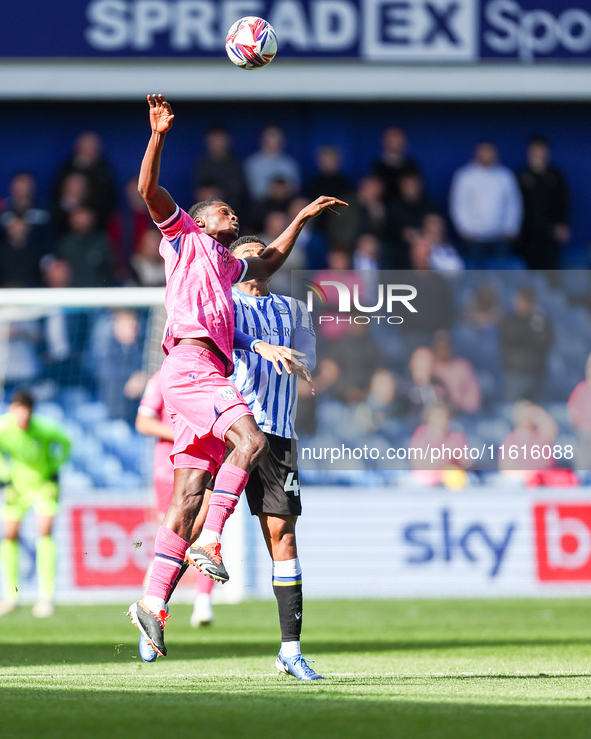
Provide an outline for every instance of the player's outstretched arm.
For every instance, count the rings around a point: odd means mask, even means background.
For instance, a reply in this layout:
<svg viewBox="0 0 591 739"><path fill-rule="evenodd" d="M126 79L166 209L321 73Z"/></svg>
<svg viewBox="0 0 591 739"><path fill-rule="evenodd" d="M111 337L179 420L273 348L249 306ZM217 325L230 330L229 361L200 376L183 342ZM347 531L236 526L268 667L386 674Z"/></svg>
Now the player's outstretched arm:
<svg viewBox="0 0 591 739"><path fill-rule="evenodd" d="M243 280L268 277L274 274L285 262L305 224L312 218L316 217L325 210L339 216L338 211L334 210L334 206L341 206L348 207L348 203L333 197L322 196L304 208L300 212L283 233L274 241L257 257L247 257L248 269Z"/></svg>
<svg viewBox="0 0 591 739"><path fill-rule="evenodd" d="M152 219L157 223L162 223L172 216L176 208L176 204L168 192L158 184L161 159L166 133L171 129L174 116L170 105L161 94L147 95L150 112L150 123L152 132L141 166L138 182L138 190L146 203Z"/></svg>

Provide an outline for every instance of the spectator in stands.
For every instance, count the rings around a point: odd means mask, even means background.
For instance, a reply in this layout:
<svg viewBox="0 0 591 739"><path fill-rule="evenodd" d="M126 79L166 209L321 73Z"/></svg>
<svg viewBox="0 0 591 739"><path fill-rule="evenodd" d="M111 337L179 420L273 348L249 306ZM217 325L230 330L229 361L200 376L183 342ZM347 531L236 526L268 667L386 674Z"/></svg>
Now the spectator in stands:
<svg viewBox="0 0 591 739"><path fill-rule="evenodd" d="M70 231L59 240L56 251L58 258L67 261L72 270L72 287L107 287L112 285L114 278L111 251L106 234L98 230L96 224L96 218L94 212L88 208L80 206L73 210L69 217Z"/></svg>
<svg viewBox="0 0 591 739"><path fill-rule="evenodd" d="M425 346L420 346L415 349L411 355L408 367L410 376L403 387L401 393L402 410L408 419L413 420L420 418L425 408L445 400L445 390L441 382L434 377L435 357L431 349Z"/></svg>
<svg viewBox="0 0 591 739"><path fill-rule="evenodd" d="M591 471L591 355L588 356L585 367L585 379L578 384L569 397L567 407L570 421L577 432L577 443L575 451L575 465L577 470Z"/></svg>
<svg viewBox="0 0 591 739"><path fill-rule="evenodd" d="M350 180L342 170L342 157L341 150L335 146L321 146L316 153L316 172L307 184L305 189L310 200L314 200L327 192L335 193L335 196L348 202L352 202L354 189ZM321 214L315 221L314 225L316 229L329 237L331 222L338 219L325 218L326 214Z"/></svg>
<svg viewBox="0 0 591 739"><path fill-rule="evenodd" d="M500 325L502 359L504 374L504 402L513 402L524 399L535 401L541 399L548 351L552 343L553 335L550 323L536 307L535 293L531 287L523 287L516 294L514 300L514 312L504 317Z"/></svg>
<svg viewBox="0 0 591 739"><path fill-rule="evenodd" d="M413 313L404 310L401 314L404 320L401 327L410 351L420 345L431 345L434 331L450 328L454 317L454 309L449 286L441 274L430 269L432 243L420 232L415 232L412 237L410 253L411 265L415 272L412 278L412 284L417 290L417 294L412 303L417 312Z"/></svg>
<svg viewBox="0 0 591 739"><path fill-rule="evenodd" d="M389 127L383 132L381 141L382 149L380 157L372 167L371 174L380 179L383 185L384 195L384 203L399 196L399 181L401 173L409 166L419 169L417 164L407 157L407 138L405 133L400 127Z"/></svg>
<svg viewBox="0 0 591 739"><path fill-rule="evenodd" d="M87 175L76 172L70 172L63 180L58 193L52 204L52 219L57 237L63 236L69 229L69 219L70 215L76 208L83 207L94 209L94 205L91 199L90 190L90 185Z"/></svg>
<svg viewBox="0 0 591 739"><path fill-rule="evenodd" d="M446 271L456 271L464 269L465 265L458 252L449 239L447 233L445 221L438 213L433 212L426 214L422 226L423 234L431 243L431 247L429 263L431 269Z"/></svg>
<svg viewBox="0 0 591 739"><path fill-rule="evenodd" d="M50 244L46 238L47 234L43 227L37 227L27 220L26 212L19 216L12 211L6 211L3 215L0 233L0 287L42 287L41 261L48 252Z"/></svg>
<svg viewBox="0 0 591 739"><path fill-rule="evenodd" d="M316 154L316 173L307 184L306 191L310 200L314 200L327 192L335 193L335 197L346 200L354 188L350 180L342 170L342 155L340 149L335 146L324 146L319 148Z"/></svg>
<svg viewBox="0 0 591 739"><path fill-rule="evenodd" d="M436 486L441 484L452 489L459 489L466 486L468 479L465 469L469 466L469 460L465 460L464 449L468 441L462 432L450 430L450 423L452 414L448 406L440 401L425 407L423 414L424 423L418 426L411 438L409 446L414 449L420 449L422 454L410 458L413 475L423 483ZM434 459L432 450L440 452L440 458ZM454 451L459 458L454 459ZM456 450L462 450L461 456Z"/></svg>
<svg viewBox="0 0 591 739"><path fill-rule="evenodd" d="M67 261L57 259L51 255L42 261L43 275L43 279L46 286L52 288L63 288L71 286L72 276L71 267Z"/></svg>
<svg viewBox="0 0 591 739"><path fill-rule="evenodd" d="M236 212L241 213L247 207L246 186L243 164L232 148L230 135L226 128L220 125L213 125L208 130L205 136L205 153L200 157L195 166L193 176L194 192L197 193L201 187L217 187L221 199L229 204ZM196 201L209 198L196 197Z"/></svg>
<svg viewBox="0 0 591 739"><path fill-rule="evenodd" d="M434 357L433 378L441 383L445 391L447 401L452 409L456 412L471 414L475 413L479 410L481 402L481 393L478 380L471 364L467 359L460 357L454 357L451 342L451 337L448 331L443 330L435 333L432 349Z"/></svg>
<svg viewBox="0 0 591 739"><path fill-rule="evenodd" d="M117 274L122 283L129 276L127 273L131 258L136 252L143 236L146 231L153 228L153 222L149 215L146 204L138 191L138 178L135 174L125 182L124 195L124 203L117 216L110 221L108 234L110 243L114 246L114 259Z"/></svg>
<svg viewBox="0 0 591 739"><path fill-rule="evenodd" d="M346 285L352 295L354 294L355 284L359 285L360 297L364 297L359 278L351 269L351 253L342 249L330 249L327 254L327 269L322 270L314 275L314 282L321 283L325 281L337 281ZM328 303L322 308L325 314L333 316L335 320L322 322L317 328L319 335L329 340L342 336L348 331L348 324L342 321L337 323L338 299L338 292L334 286L325 286Z"/></svg>
<svg viewBox="0 0 591 739"><path fill-rule="evenodd" d="M298 236L294 249L303 252L304 256L303 267L298 267L298 269L306 269L311 270L324 269L327 265L327 260L328 244L325 235L317 230L313 221L308 221ZM288 222L292 221L300 210L308 204L307 198L301 197L296 197L291 201L287 212L288 216Z"/></svg>
<svg viewBox="0 0 591 739"><path fill-rule="evenodd" d="M503 439L504 453L499 456L499 470L516 479L527 482L535 471L549 470L556 465L552 453L545 459L543 454L532 453L533 447L537 447L541 450L543 446L548 445L552 447L558 433L558 426L550 414L541 407L527 400L521 400L514 405L514 429ZM516 447L516 456L509 453L511 447Z"/></svg>
<svg viewBox="0 0 591 739"><path fill-rule="evenodd" d="M166 282L164 261L160 255L159 250L161 235L156 229L152 228L144 232L139 242L136 252L131 258L131 265L134 275L134 282L138 285L144 287L164 286Z"/></svg>
<svg viewBox="0 0 591 739"><path fill-rule="evenodd" d="M264 199L269 191L270 184L276 177L282 177L289 185L293 193L298 193L300 189L301 178L299 165L296 160L284 152L285 142L285 135L280 127L272 125L266 127L262 132L260 140L260 149L246 159L245 164L246 179L250 195L256 202Z"/></svg>
<svg viewBox="0 0 591 739"><path fill-rule="evenodd" d="M83 174L87 178L88 188L87 204L95 209L97 227L101 230L107 230L109 220L115 209L117 192L115 175L111 166L103 152L103 145L99 136L94 132L84 132L76 139L72 153L59 169L54 185L52 201L57 204L62 196L62 186L67 177L73 173Z"/></svg>
<svg viewBox="0 0 591 739"><path fill-rule="evenodd" d="M514 174L506 167L499 163L497 147L492 142L482 141L477 145L473 161L461 168L454 174L450 194L450 214L457 232L463 239L467 258L472 268L485 268L487 259L503 257L509 254L511 242L518 236L522 221L522 201L518 183Z"/></svg>
<svg viewBox="0 0 591 739"><path fill-rule="evenodd" d="M42 370L38 349L42 338L42 320L14 320L4 326L4 342L8 339L6 346L5 342L6 361L3 371L3 389L6 396L17 387L26 385L31 386L39 380Z"/></svg>
<svg viewBox="0 0 591 739"><path fill-rule="evenodd" d="M259 231L263 225L266 218L271 212L281 212L286 213L294 196L292 185L283 176L277 176L271 180L268 190L264 198L252 206L251 213L251 222L255 231Z"/></svg>
<svg viewBox="0 0 591 739"><path fill-rule="evenodd" d="M352 205L357 215L357 233L370 233L382 241L386 234L386 207L384 202L385 192L383 181L378 176L366 176L359 181L356 197ZM350 206L349 210L353 211Z"/></svg>
<svg viewBox="0 0 591 739"><path fill-rule="evenodd" d="M85 309L60 308L46 317L44 321L44 349L43 353L45 378L62 386L83 386L93 393L95 388L93 368L88 366L93 363L87 360L91 329L91 312ZM68 261L57 259L51 254L42 260L44 283L50 288L63 288L70 287L72 282L72 271Z"/></svg>
<svg viewBox="0 0 591 739"><path fill-rule="evenodd" d="M38 207L36 200L36 180L34 175L27 171L19 171L11 179L9 185L9 196L4 202L4 211L0 216L0 226L5 226L10 219L16 216L23 218L32 229L38 230L44 234L43 238L49 242L50 236L50 213L45 209Z"/></svg>
<svg viewBox="0 0 591 739"><path fill-rule="evenodd" d="M386 225L388 234L388 243L383 252L383 262L385 268L395 269L408 268L409 264L409 248L414 234L422 228L425 217L436 210L436 205L429 196L425 193L423 180L418 169L413 166L408 166L399 173L399 196L391 198L387 201Z"/></svg>
<svg viewBox="0 0 591 739"><path fill-rule="evenodd" d="M130 310L117 310L110 318L107 323L96 328L93 340L96 354L95 361L95 377L101 398L108 408L110 418L122 418L132 425L137 413L137 409L147 381L147 375L142 371L143 349L143 331L137 314Z"/></svg>
<svg viewBox="0 0 591 739"><path fill-rule="evenodd" d="M395 377L388 369L378 369L374 374L371 379L367 396L363 402L359 403L355 410L355 418L357 427L361 433L373 433L381 431L390 419L400 415L401 411L400 402L397 396L397 382Z"/></svg>
<svg viewBox="0 0 591 739"><path fill-rule="evenodd" d="M566 183L562 172L551 163L551 152L548 144L544 138L537 136L531 140L527 149L527 163L518 176L524 207L524 216L518 246L518 250L525 260L529 269L558 269L560 265L560 247L570 239L570 230L568 224L568 195Z"/></svg>
<svg viewBox="0 0 591 739"><path fill-rule="evenodd" d="M288 257L281 268L273 275L272 282L272 291L277 294L291 295L291 271L305 269L306 267L306 257L305 246L303 242L296 242ZM290 222L288 214L282 211L272 211L266 216L263 226L263 230L260 236L264 244L270 244L285 230Z"/></svg>
<svg viewBox="0 0 591 739"><path fill-rule="evenodd" d="M356 241L355 249L352 256L353 269L363 271L369 271L373 272L379 270L380 244L377 238L371 234L364 233L359 236Z"/></svg>
<svg viewBox="0 0 591 739"><path fill-rule="evenodd" d="M368 317L362 314L351 314L351 323L344 323L346 332L334 340L326 343L321 352L321 359L318 365L318 373L314 381L317 396L329 392L331 398L349 403L359 403L366 399L372 379L376 371L384 366L380 348L370 335L367 324L363 322L355 322L355 318L364 319Z"/></svg>
<svg viewBox="0 0 591 739"><path fill-rule="evenodd" d="M493 286L488 283L480 283L466 306L465 315L465 319L469 325L480 330L486 330L495 329L500 323L502 319L502 312L497 295Z"/></svg>
<svg viewBox="0 0 591 739"><path fill-rule="evenodd" d="M5 287L41 287L42 281L40 265L41 259L52 250L54 245L50 224L50 216L48 211L36 206L36 183L32 172L20 171L13 176L9 184L9 196L4 203L5 209L0 216L0 284Z"/></svg>

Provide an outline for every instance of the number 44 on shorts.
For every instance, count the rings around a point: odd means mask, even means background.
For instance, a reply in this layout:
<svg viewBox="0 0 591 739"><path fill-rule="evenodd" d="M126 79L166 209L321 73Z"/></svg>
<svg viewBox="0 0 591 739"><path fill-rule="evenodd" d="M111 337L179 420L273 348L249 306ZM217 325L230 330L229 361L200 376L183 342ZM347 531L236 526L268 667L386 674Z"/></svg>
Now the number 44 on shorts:
<svg viewBox="0 0 591 739"><path fill-rule="evenodd" d="M287 477L286 481L284 485L284 492L289 493L293 493L294 497L298 497L300 494L300 486L299 481L297 477L297 473L290 472Z"/></svg>

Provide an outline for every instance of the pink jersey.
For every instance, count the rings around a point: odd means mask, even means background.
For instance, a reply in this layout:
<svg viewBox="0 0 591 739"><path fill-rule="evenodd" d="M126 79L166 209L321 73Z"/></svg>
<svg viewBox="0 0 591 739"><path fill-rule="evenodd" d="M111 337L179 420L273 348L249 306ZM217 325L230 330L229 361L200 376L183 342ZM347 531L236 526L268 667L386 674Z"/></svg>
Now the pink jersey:
<svg viewBox="0 0 591 739"><path fill-rule="evenodd" d="M158 511L164 513L169 506L173 491L174 471L170 456L173 449L173 442L166 440L157 440L154 451L154 486ZM160 383L160 370L150 378L147 384L138 410L140 414L155 418L172 429L173 424L165 408Z"/></svg>
<svg viewBox="0 0 591 739"><path fill-rule="evenodd" d="M167 312L167 320L163 341L163 349L167 355L180 338L210 338L226 357L226 374L231 375L233 370L232 353L234 330L234 312L231 289L232 285L242 281L248 267L246 260L234 258L227 249L202 231L194 220L184 211L177 206L173 215L163 223L157 225L164 237L160 246L160 253L165 262L166 280L165 305Z"/></svg>

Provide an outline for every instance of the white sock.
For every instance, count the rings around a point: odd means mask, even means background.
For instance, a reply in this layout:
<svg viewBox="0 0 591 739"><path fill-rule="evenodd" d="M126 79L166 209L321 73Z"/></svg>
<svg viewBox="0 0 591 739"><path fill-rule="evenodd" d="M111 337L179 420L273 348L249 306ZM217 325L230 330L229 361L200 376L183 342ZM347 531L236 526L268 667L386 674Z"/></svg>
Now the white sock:
<svg viewBox="0 0 591 739"><path fill-rule="evenodd" d="M198 538L196 543L201 546L219 542L220 538L220 533L210 530L204 528Z"/></svg>
<svg viewBox="0 0 591 739"><path fill-rule="evenodd" d="M146 595L143 599L144 605L152 612L157 615L159 614L161 610L165 610L165 603L164 599L151 595Z"/></svg>
<svg viewBox="0 0 591 739"><path fill-rule="evenodd" d="M301 574L301 568L299 558L281 561L272 561L272 575L279 577L294 577Z"/></svg>
<svg viewBox="0 0 591 739"><path fill-rule="evenodd" d="M286 658L290 658L295 656L301 654L300 641L291 641L287 642L281 642L281 652L282 656Z"/></svg>

